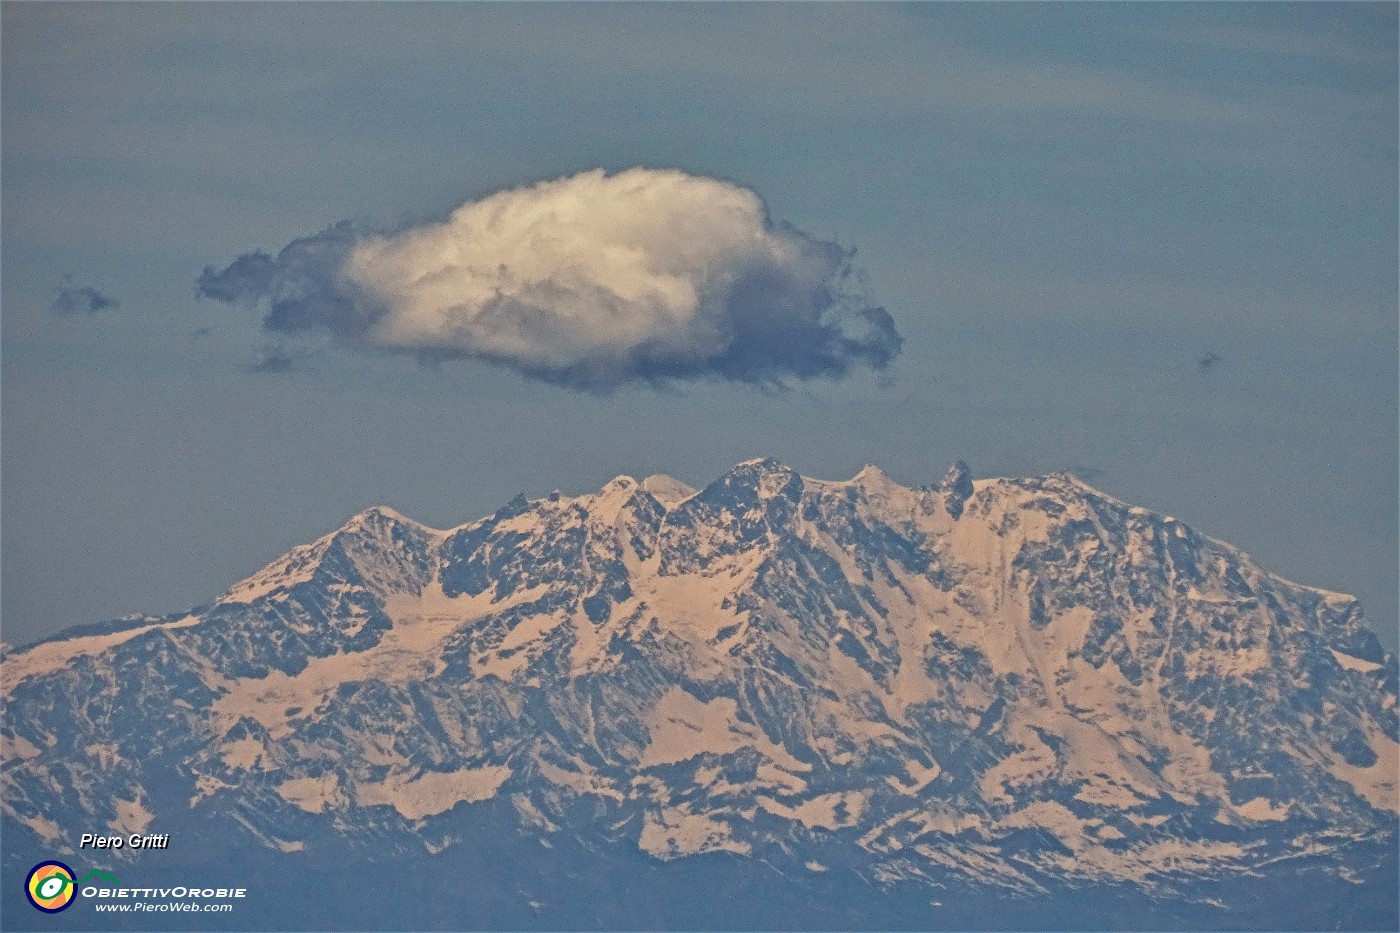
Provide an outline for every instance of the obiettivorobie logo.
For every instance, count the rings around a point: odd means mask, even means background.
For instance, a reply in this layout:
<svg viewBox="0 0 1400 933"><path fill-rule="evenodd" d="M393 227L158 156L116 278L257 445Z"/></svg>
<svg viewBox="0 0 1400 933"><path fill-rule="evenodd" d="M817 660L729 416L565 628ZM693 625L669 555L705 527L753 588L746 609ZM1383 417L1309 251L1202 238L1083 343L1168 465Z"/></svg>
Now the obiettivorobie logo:
<svg viewBox="0 0 1400 933"><path fill-rule="evenodd" d="M27 899L37 909L46 913L57 913L71 905L76 895L78 882L72 869L64 863L54 860L47 860L34 866L26 878L25 887ZM115 881L110 875L94 870L82 880L86 881L94 876L106 877Z"/></svg>
<svg viewBox="0 0 1400 933"><path fill-rule="evenodd" d="M26 876L25 887L27 899L37 909L46 913L58 913L70 906L75 899L79 886L96 877L117 885L117 879L111 874L94 869L80 880L75 880L75 874L69 866L57 860L46 860L35 865Z"/></svg>
<svg viewBox="0 0 1400 933"><path fill-rule="evenodd" d="M35 865L24 880L27 899L39 911L52 914L67 909L78 896L96 901L95 910L102 912L195 911L202 912L228 912L235 907L225 899L246 898L248 889L240 887L211 887L182 885L169 887L121 887L117 878L108 872L94 869L80 879L75 879L75 872L66 864L56 860L46 860ZM94 879L106 883L100 886L88 883ZM214 903L209 899L220 899L223 903Z"/></svg>

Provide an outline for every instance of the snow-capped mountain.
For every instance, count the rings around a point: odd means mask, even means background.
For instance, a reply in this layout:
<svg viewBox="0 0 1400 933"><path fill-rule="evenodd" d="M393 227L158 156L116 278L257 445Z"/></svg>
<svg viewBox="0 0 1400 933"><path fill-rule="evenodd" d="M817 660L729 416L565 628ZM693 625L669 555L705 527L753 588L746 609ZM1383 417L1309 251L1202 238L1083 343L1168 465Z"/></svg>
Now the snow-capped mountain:
<svg viewBox="0 0 1400 933"><path fill-rule="evenodd" d="M1364 885L1394 843L1400 804L1396 658L1385 655L1353 598L1288 582L1176 520L1115 501L1068 475L974 481L961 463L936 484L910 490L869 466L848 482L817 481L768 459L745 462L698 492L669 477L617 478L592 495L518 498L484 519L441 532L380 507L289 553L194 612L81 627L3 658L3 817L8 851L72 854L80 828L216 839L240 860L339 857L444 866L489 854L588 852L657 871L713 863L831 886L826 874L931 904L950 889L1030 897L1098 887L1157 897L1284 870ZM548 917L548 904L522 890L524 902L482 919Z"/></svg>

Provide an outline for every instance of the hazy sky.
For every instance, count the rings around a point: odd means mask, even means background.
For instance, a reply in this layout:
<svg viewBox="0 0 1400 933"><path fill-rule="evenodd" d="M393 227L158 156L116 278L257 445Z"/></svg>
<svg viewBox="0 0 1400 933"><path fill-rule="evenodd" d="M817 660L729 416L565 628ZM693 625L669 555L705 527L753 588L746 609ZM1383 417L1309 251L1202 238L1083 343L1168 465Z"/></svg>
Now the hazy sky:
<svg viewBox="0 0 1400 933"><path fill-rule="evenodd" d="M1297 581L1359 595L1387 646L1395 648L1397 617L1397 7L1393 4L466 5L5 4L3 8L3 608L3 639L19 645L79 621L189 607L375 502L442 528L488 513L517 493L587 492L616 474L670 473L698 486L750 456L772 455L817 478L846 478L871 461L906 483L933 482L959 457L980 477L1073 470L1111 495L1176 516ZM596 192L544 213L585 246L568 254L569 272L542 284L492 281L471 314L415 291L424 256L463 247L486 263L534 240L462 245L484 210L452 212L499 192L603 169L605 179L632 167L681 170L691 180L631 193L656 207L644 229L610 221ZM754 331L717 354L702 349L714 322L743 322L760 305L713 297L735 276L779 289L784 340ZM575 303L618 272L655 316L645 354L619 354L607 301ZM302 243L358 252L353 276L279 250ZM553 331L520 344L521 308L557 312ZM839 323L818 313L836 282L857 294ZM319 302L353 287L377 304ZM544 195L491 201L528 214ZM285 301L279 327L263 323L278 293Z"/></svg>

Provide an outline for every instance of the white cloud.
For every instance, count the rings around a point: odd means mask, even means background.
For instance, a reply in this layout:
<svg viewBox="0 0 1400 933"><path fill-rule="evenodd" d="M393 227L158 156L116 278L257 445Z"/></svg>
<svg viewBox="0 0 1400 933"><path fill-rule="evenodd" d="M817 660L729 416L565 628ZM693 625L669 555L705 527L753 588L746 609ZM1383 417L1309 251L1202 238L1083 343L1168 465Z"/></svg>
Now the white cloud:
<svg viewBox="0 0 1400 933"><path fill-rule="evenodd" d="M854 365L884 368L899 351L900 339L884 309L869 306L849 283L849 252L769 220L759 196L739 185L677 171L635 168L610 176L599 170L494 194L456 209L447 220L386 234L360 235L343 225L291 244L274 257L247 254L221 272L207 270L200 283L203 293L222 300L268 300L267 327L286 332L321 327L360 349L411 353L430 358L470 357L484 359L548 381L597 390L635 381L723 378L752 382L844 376Z"/></svg>

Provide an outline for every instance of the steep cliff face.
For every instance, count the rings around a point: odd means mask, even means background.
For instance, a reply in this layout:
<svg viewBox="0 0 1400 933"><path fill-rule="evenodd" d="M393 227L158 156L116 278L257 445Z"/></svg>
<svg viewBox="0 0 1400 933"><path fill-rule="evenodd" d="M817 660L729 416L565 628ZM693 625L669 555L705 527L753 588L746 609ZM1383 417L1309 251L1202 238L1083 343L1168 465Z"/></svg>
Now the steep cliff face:
<svg viewBox="0 0 1400 933"><path fill-rule="evenodd" d="M617 478L593 495L513 501L491 516L446 532L427 528L385 509L370 509L190 613L77 629L3 659L5 829L58 853L72 846L62 828L80 823L125 832L217 824L232 847L290 852L340 845L367 855L448 853L464 843L463 814L492 812L528 836L678 860L719 851L795 872L855 871L877 885L962 883L1030 893L1051 884L1118 883L1162 891L1191 878L1243 876L1283 858L1318 858L1394 832L1399 805L1395 658L1384 655L1353 598L1289 583L1175 520L1118 502L1067 476L977 481L959 464L940 483L909 490L870 466L846 483L807 479L771 459L743 463L698 493L667 477Z"/></svg>

